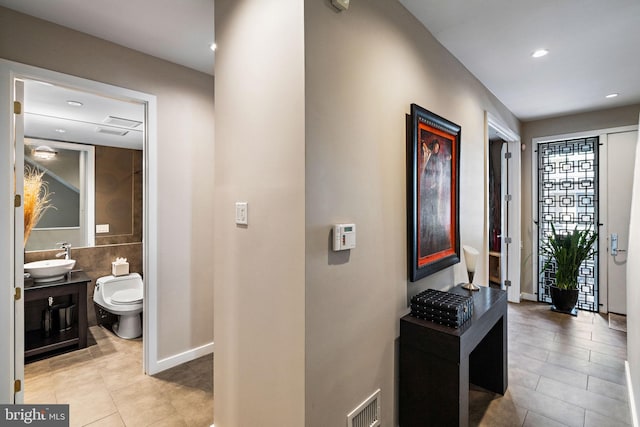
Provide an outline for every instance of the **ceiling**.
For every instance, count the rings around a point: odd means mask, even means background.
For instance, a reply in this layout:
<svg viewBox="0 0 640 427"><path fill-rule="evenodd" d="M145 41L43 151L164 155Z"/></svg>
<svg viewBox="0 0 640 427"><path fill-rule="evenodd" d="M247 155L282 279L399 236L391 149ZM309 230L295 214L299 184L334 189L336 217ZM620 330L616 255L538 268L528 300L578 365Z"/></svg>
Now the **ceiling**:
<svg viewBox="0 0 640 427"><path fill-rule="evenodd" d="M427 27L434 36L442 44L504 104L521 120L526 121L580 112L640 103L640 55L638 51L640 40L640 0L471 0L399 0L403 5ZM531 58L531 53L540 48L549 49L549 55L537 59ZM619 93L619 97L608 99L604 97L611 93Z"/></svg>
<svg viewBox="0 0 640 427"><path fill-rule="evenodd" d="M636 51L640 37L640 0L535 0L398 0L417 17L448 50L521 120L525 121L640 103L640 54ZM214 39L213 17L213 0L101 0L99 9L95 3L84 0L0 0L0 5L81 31L213 75L214 54L207 47ZM530 53L539 48L546 48L551 52L545 57L533 59ZM619 97L608 99L604 97L611 93L619 93Z"/></svg>
<svg viewBox="0 0 640 427"><path fill-rule="evenodd" d="M145 109L144 105L66 88L32 80L24 80L24 133L26 137L32 138L134 149L143 150ZM82 105L69 105L68 100Z"/></svg>
<svg viewBox="0 0 640 427"><path fill-rule="evenodd" d="M36 17L122 45L208 74L213 75L214 63L214 54L209 47L214 41L214 0L102 0L98 1L76 0L0 0L0 5Z"/></svg>

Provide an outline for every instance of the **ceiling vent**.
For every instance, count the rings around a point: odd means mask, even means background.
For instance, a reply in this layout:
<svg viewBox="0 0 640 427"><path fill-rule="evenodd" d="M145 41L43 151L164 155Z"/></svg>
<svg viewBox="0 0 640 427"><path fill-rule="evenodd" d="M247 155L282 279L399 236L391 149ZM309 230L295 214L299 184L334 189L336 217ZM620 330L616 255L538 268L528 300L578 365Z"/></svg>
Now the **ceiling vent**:
<svg viewBox="0 0 640 427"><path fill-rule="evenodd" d="M142 122L113 116L109 116L102 122L110 125L130 128L135 128L142 124Z"/></svg>
<svg viewBox="0 0 640 427"><path fill-rule="evenodd" d="M124 136L128 134L130 132L127 130L110 128L96 127L96 132L109 135L116 136Z"/></svg>

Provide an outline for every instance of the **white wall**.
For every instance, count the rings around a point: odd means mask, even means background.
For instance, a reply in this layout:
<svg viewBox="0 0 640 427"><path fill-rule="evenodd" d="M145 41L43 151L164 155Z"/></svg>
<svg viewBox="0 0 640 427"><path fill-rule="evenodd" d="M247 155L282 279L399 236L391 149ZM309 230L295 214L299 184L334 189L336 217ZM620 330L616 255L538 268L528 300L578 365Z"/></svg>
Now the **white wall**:
<svg viewBox="0 0 640 427"><path fill-rule="evenodd" d="M635 408L633 414L636 418L633 425L638 425L637 412L640 407L640 328L636 327L640 324L640 314L636 308L640 305L640 289L637 285L640 281L640 263L630 261L627 265L627 339L627 354L629 371L631 382L628 386L633 390L634 400L629 403ZM640 136L636 147L636 151L634 176L630 217L628 259L636 260L640 258L640 143Z"/></svg>
<svg viewBox="0 0 640 427"><path fill-rule="evenodd" d="M0 7L0 58L6 59L156 95L158 106L158 143L156 149L158 161L158 284L158 358L168 360L164 366L170 365L172 357L211 343L213 339L213 267L210 259L213 249L213 234L210 215L213 210L213 77L66 28ZM2 176L3 183L9 177Z"/></svg>
<svg viewBox="0 0 640 427"><path fill-rule="evenodd" d="M215 274L214 334L216 347L214 376L215 404L214 419L216 427L257 426L266 427L296 427L304 425L304 401L305 325L304 310L305 208L304 59L303 2L251 0L217 0L215 18L217 52L215 88L216 94L215 232L216 238L214 246ZM248 202L248 226L237 226L234 221L234 205L236 201Z"/></svg>
<svg viewBox="0 0 640 427"><path fill-rule="evenodd" d="M453 267L415 283L407 281L405 116L413 102L462 126L461 154L460 213L461 243L476 246L486 261L488 244L485 239L485 109L514 130L519 131L519 121L452 56L398 1L374 0L352 2L348 11L338 13L325 1L305 0L306 112L306 426L345 426L346 415L377 388L381 388L382 426L397 425L397 343L400 317L408 312L407 297L424 288L448 288L455 283ZM329 248L330 224L343 221L357 223L357 247L348 253L332 253ZM486 263L480 263L484 271L477 273L479 281L487 278Z"/></svg>

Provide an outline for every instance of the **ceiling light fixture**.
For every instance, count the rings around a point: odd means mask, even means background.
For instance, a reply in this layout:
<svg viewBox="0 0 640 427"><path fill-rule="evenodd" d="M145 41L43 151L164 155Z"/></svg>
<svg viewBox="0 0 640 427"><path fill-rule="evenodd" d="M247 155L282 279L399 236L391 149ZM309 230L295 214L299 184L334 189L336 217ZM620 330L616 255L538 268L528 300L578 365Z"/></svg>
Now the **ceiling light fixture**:
<svg viewBox="0 0 640 427"><path fill-rule="evenodd" d="M539 58L547 55L550 52L546 49L539 49L535 51L530 55L534 58Z"/></svg>
<svg viewBox="0 0 640 427"><path fill-rule="evenodd" d="M50 160L54 158L58 153L55 150L48 146L39 146L32 150L32 154L35 158L43 160Z"/></svg>
<svg viewBox="0 0 640 427"><path fill-rule="evenodd" d="M606 94L606 98L614 98L618 96L620 94L616 93L612 93L607 95Z"/></svg>
<svg viewBox="0 0 640 427"><path fill-rule="evenodd" d="M68 100L67 103L68 105L76 107L80 107L83 106L83 103L78 101L70 100Z"/></svg>
<svg viewBox="0 0 640 427"><path fill-rule="evenodd" d="M216 43L211 43L209 47L210 47L211 50L215 52L215 51L217 48L217 47Z"/></svg>

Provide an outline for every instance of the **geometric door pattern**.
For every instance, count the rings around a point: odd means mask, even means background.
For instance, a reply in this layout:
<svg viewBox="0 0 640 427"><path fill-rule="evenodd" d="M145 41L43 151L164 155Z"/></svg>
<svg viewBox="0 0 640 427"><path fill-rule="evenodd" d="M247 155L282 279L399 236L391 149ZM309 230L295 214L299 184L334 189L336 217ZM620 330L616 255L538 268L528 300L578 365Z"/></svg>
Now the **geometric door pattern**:
<svg viewBox="0 0 640 427"><path fill-rule="evenodd" d="M539 144L537 148L538 172L538 243L543 242L551 232L552 222L557 232L572 231L576 226L580 229L598 230L598 155L599 141L598 137L585 138L551 142ZM578 309L595 312L599 310L598 295L597 253L582 264L578 279L579 288ZM549 287L555 283L555 272L552 266L546 271L541 270L546 261L545 257L538 255L538 301L551 302ZM598 239L594 245L598 248Z"/></svg>

